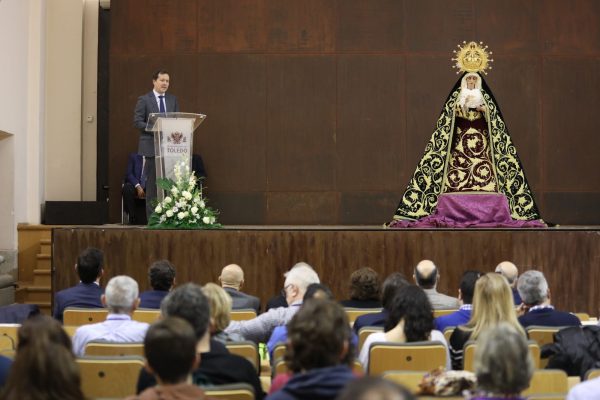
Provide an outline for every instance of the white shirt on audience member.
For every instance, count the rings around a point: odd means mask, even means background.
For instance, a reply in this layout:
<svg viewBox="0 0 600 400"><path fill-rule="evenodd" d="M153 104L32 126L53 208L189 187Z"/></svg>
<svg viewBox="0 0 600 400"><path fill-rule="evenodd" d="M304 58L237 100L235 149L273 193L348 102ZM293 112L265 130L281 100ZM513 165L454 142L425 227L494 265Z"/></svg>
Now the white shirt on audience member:
<svg viewBox="0 0 600 400"><path fill-rule="evenodd" d="M389 342L386 338L384 332L376 332L369 335L365 341L362 347L358 358L361 363L365 372L368 370L369 356L369 349L372 343L379 342ZM430 341L439 341L445 346L446 350L446 370L451 370L451 361L447 342L442 332L436 330L432 330Z"/></svg>
<svg viewBox="0 0 600 400"><path fill-rule="evenodd" d="M570 390L567 396L567 400L600 400L600 378L595 378L576 385Z"/></svg>
<svg viewBox="0 0 600 400"><path fill-rule="evenodd" d="M122 343L143 342L148 328L149 324L131 320L131 315L123 314L108 314L106 321L94 324L84 325L77 329L72 339L73 345L73 351L76 357L80 357L84 355L86 343L93 341L104 341L116 343Z"/></svg>

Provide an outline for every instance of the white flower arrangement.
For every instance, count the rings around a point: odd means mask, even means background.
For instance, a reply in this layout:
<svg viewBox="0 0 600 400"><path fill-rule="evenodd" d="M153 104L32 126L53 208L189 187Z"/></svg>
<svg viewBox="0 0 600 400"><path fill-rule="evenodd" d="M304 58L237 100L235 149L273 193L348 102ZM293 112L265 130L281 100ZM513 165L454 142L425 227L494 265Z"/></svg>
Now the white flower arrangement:
<svg viewBox="0 0 600 400"><path fill-rule="evenodd" d="M206 206L206 200L203 196L202 190L197 183L197 178L194 173L190 173L189 163L187 159L183 159L175 164L174 171L175 180L167 179L157 179L157 186L161 189L165 190L167 196L155 206L154 212L150 217L148 225L150 228L163 229L208 229L219 228L222 226L215 220L219 212Z"/></svg>

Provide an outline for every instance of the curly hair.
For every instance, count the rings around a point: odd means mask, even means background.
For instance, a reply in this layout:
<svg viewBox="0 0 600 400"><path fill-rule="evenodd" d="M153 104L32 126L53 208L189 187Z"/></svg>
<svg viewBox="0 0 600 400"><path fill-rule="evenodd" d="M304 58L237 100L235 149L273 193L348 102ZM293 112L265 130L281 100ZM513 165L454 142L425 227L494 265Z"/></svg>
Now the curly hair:
<svg viewBox="0 0 600 400"><path fill-rule="evenodd" d="M379 300L380 294L380 280L376 271L368 267L363 267L353 272L350 277L350 298L354 300Z"/></svg>
<svg viewBox="0 0 600 400"><path fill-rule="evenodd" d="M288 335L289 341L284 358L290 370L296 373L301 371L327 367L342 364L351 365L354 358L354 350L351 344L351 331L346 314L342 306L332 300L318 299L310 299L304 303L300 309L294 316L288 325ZM344 353L345 345L348 350Z"/></svg>
<svg viewBox="0 0 600 400"><path fill-rule="evenodd" d="M410 285L397 293L392 302L388 318L385 325L386 332L396 327L399 322L404 318L404 332L407 342L424 341L429 340L430 331L434 329L434 321L432 309L428 297L422 289L414 285Z"/></svg>
<svg viewBox="0 0 600 400"><path fill-rule="evenodd" d="M170 261L166 260L158 260L153 263L149 268L148 275L150 282L151 287L155 290L162 291L169 291L173 285L176 274L175 267Z"/></svg>

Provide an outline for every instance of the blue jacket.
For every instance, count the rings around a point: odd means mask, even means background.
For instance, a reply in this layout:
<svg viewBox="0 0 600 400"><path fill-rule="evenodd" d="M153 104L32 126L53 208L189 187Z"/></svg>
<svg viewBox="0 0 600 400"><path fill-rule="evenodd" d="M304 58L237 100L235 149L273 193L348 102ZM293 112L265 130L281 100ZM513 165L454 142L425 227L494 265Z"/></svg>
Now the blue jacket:
<svg viewBox="0 0 600 400"><path fill-rule="evenodd" d="M147 290L149 291L142 292L139 297L141 301L139 307L141 308L156 309L160 309L160 305L165 296L169 293L169 291Z"/></svg>
<svg viewBox="0 0 600 400"><path fill-rule="evenodd" d="M54 310L53 317L62 322L64 309L68 307L97 308L103 308L101 301L101 297L105 290L95 283L86 284L81 282L75 286L63 290L56 293L54 301Z"/></svg>
<svg viewBox="0 0 600 400"><path fill-rule="evenodd" d="M308 372L295 374L286 384L282 389L268 396L266 400L296 400L305 399L316 400L335 399L348 382L356 378L349 366L340 366L329 367L310 370Z"/></svg>
<svg viewBox="0 0 600 400"><path fill-rule="evenodd" d="M372 313L359 316L355 321L353 325L353 330L357 335L362 327L371 326L384 327L387 318L389 314L387 310L383 309L380 313Z"/></svg>
<svg viewBox="0 0 600 400"><path fill-rule="evenodd" d="M460 309L453 313L435 318L435 323L436 329L442 332L448 327L454 327L466 324L469 320L471 316L471 310Z"/></svg>
<svg viewBox="0 0 600 400"><path fill-rule="evenodd" d="M574 315L569 313L555 310L551 308L542 308L544 309L531 310L519 318L519 321L523 327L534 326L532 325L541 326L580 326L581 324L580 320Z"/></svg>

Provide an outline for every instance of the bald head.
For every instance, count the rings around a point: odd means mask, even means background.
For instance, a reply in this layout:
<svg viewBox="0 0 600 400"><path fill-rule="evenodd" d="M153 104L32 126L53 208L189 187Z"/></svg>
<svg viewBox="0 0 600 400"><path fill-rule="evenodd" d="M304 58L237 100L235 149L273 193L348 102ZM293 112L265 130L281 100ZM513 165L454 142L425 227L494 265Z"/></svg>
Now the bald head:
<svg viewBox="0 0 600 400"><path fill-rule="evenodd" d="M415 268L414 277L416 284L424 289L435 288L439 276L437 268L433 262L429 260L421 260Z"/></svg>
<svg viewBox="0 0 600 400"><path fill-rule="evenodd" d="M503 261L496 266L495 272L500 274L507 279L510 286L515 287L518 276L518 270L515 264L509 261Z"/></svg>
<svg viewBox="0 0 600 400"><path fill-rule="evenodd" d="M231 264L224 267L219 278L222 287L230 287L239 290L242 285L244 281L244 273L242 269L239 265L235 264Z"/></svg>

